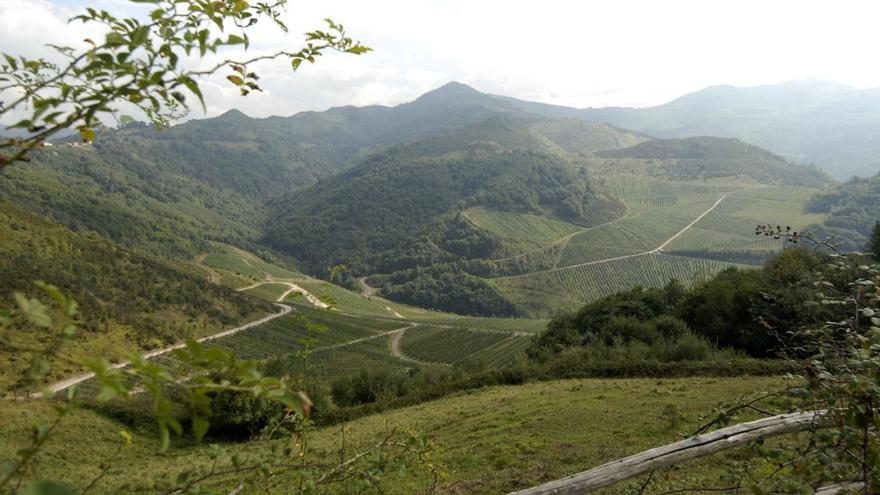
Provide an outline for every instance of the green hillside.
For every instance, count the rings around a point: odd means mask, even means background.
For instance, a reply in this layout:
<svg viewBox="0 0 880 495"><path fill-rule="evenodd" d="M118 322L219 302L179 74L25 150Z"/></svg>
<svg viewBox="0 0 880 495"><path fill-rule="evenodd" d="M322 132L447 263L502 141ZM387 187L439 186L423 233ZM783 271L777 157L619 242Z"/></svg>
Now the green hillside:
<svg viewBox="0 0 880 495"><path fill-rule="evenodd" d="M614 170L618 173L632 173L641 171L646 175L679 181L703 180L724 177L748 177L762 184L772 184L819 187L829 184L832 180L817 168L796 165L775 154L736 139L709 137L695 137L683 139L672 139L647 141L628 148L596 152L596 156L608 159L625 159L593 164L595 169L605 171Z"/></svg>
<svg viewBox="0 0 880 495"><path fill-rule="evenodd" d="M567 380L488 388L344 423L349 449L365 446L388 434L389 425L426 432L435 446L433 458L445 465L447 474L436 489L437 493L501 493L523 488L583 470L653 447L680 439L680 434L696 429L720 402L780 387L784 382L777 378L745 377L741 378L704 378L605 380L595 379ZM149 430L135 429L132 445L118 451L120 429L128 426L89 408L75 408L67 420L78 427L62 429L46 446L46 461L40 465L42 476L79 485L86 484L99 473L97 466L112 456L114 466L97 485L95 493L142 493L168 489L179 471L194 468L207 473L211 459L205 454L212 447L184 444L158 456L159 441ZM0 412L6 420L0 424L0 434L9 441L0 443L0 457L11 458L15 447L27 441L26 433L31 422L52 417L51 405L40 401L1 401ZM688 463L688 469L658 472L653 486L661 491L717 482L727 463L743 457L747 451ZM380 486L385 494L409 494L428 490L429 479L415 469L404 472L392 471ZM339 424L310 433L313 460L338 454L341 440ZM257 442L220 444L245 460L262 444ZM629 486L637 490L642 479L596 493L612 495ZM242 493L266 493L261 487L250 485ZM234 478L221 488L235 487Z"/></svg>
<svg viewBox="0 0 880 495"><path fill-rule="evenodd" d="M142 254L115 244L92 233L77 233L28 212L16 205L0 201L0 253L0 299L6 308L12 301L12 292L20 291L30 296L41 295L32 281L43 280L57 286L75 299L89 319L80 323L82 330L72 352L104 355L109 358L119 358L122 352L137 348L143 350L160 348L187 338L208 335L276 311L274 307L258 299L243 296L227 288L210 283L204 271L193 265ZM4 389L26 376L22 372L28 361L5 349L0 351L0 388ZM44 345L51 341L46 329L27 328L12 337L20 344ZM61 366L53 368L53 379L80 371Z"/></svg>
<svg viewBox="0 0 880 495"><path fill-rule="evenodd" d="M634 146L649 140L650 137L622 129L615 128L605 124L573 119L557 118L559 119L545 119L531 125L531 130L550 147L571 155L586 155L607 150L612 150Z"/></svg>
<svg viewBox="0 0 880 495"><path fill-rule="evenodd" d="M505 251L502 243L488 232L477 228L458 213L473 207L543 216L586 227L616 218L622 211L620 203L593 187L586 173L553 154L523 126L513 120L493 118L452 132L394 147L372 156L350 171L324 181L301 193L293 193L274 206L275 220L269 227L266 242L298 258L311 272L322 273L328 266L345 263L354 275L388 274L387 282L397 286L412 282L419 284L420 273L394 274L409 270L423 270L431 264L490 258ZM443 284L438 290L446 290L451 283L471 284L473 289L491 292L491 288L477 289L479 281L459 273L452 275L457 281ZM480 311L470 303L456 306L459 310ZM436 308L455 310L438 298ZM498 311L505 305L490 304ZM407 302L426 302L404 297Z"/></svg>
<svg viewBox="0 0 880 495"><path fill-rule="evenodd" d="M856 178L834 189L813 197L806 206L810 212L827 216L824 222L817 221L807 229L820 238L832 238L844 251L860 251L865 250L871 231L876 222L880 222L880 174L868 178L860 179Z"/></svg>
<svg viewBox="0 0 880 495"><path fill-rule="evenodd" d="M792 81L784 83L750 87L714 86L683 96L666 104L647 108L593 108L574 111L572 116L591 121L604 122L663 138L681 138L693 136L715 136L734 137L762 147L802 164L815 164L837 179L847 179L855 175L874 175L880 167L877 144L880 133L880 93L875 89L861 89L822 81Z"/></svg>

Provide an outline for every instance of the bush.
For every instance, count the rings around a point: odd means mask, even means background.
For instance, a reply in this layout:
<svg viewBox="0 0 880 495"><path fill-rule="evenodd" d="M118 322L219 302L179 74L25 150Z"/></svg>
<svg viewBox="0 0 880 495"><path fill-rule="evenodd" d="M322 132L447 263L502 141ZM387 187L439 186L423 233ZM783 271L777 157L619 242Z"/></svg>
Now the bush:
<svg viewBox="0 0 880 495"><path fill-rule="evenodd" d="M351 377L346 377L333 382L330 392L334 403L339 406L351 406L376 402L384 398L390 398L403 395L408 392L409 382L408 377L405 373L384 371L376 372L369 372L364 370Z"/></svg>
<svg viewBox="0 0 880 495"><path fill-rule="evenodd" d="M274 419L280 417L284 408L276 401L256 396L252 393L232 390L224 390L210 394L211 402L210 411L211 411L209 435L224 438L238 440L247 440L259 433Z"/></svg>

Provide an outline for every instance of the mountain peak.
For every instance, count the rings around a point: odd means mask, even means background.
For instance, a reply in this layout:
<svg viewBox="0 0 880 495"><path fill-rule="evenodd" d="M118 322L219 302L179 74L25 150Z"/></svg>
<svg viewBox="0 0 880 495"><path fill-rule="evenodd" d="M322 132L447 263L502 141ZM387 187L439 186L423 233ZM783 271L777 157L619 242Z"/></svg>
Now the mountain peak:
<svg viewBox="0 0 880 495"><path fill-rule="evenodd" d="M426 102L427 101L436 101L447 100L451 98L469 98L483 96L483 94L470 86L456 81L451 81L438 88L430 91L419 97L416 101Z"/></svg>
<svg viewBox="0 0 880 495"><path fill-rule="evenodd" d="M229 120L250 120L251 118L239 110L237 109L230 109L217 117L218 119Z"/></svg>

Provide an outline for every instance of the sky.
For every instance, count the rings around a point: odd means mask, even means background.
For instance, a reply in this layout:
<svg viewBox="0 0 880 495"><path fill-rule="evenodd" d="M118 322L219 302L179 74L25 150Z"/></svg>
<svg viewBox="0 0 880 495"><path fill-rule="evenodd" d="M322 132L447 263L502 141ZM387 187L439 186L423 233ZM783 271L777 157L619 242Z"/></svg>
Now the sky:
<svg viewBox="0 0 880 495"><path fill-rule="evenodd" d="M293 74L285 62L270 62L258 67L264 92L243 98L221 77L204 82L209 117L235 107L252 116L286 115L342 105L399 104L455 79L481 91L548 103L580 107L657 105L713 84L749 86L803 79L835 81L861 88L880 86L880 66L878 62L880 1L696 0L532 1L458 0L326 0L311 2L291 0L285 16L291 32L287 36L268 24L256 26L253 49L259 52L300 47L303 32L320 27L325 16L344 24L351 35L375 50L364 56L333 54ZM46 42L83 46L82 38L100 36L100 30L66 21L88 5L138 16L139 8L124 0L0 0L0 52L44 56ZM199 109L192 116L204 116Z"/></svg>

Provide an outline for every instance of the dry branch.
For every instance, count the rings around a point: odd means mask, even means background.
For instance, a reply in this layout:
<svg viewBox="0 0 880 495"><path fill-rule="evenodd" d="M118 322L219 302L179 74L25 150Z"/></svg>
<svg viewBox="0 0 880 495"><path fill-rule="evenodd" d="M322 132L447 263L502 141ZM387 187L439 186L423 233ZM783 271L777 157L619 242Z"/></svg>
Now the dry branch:
<svg viewBox="0 0 880 495"><path fill-rule="evenodd" d="M509 494L511 495L541 495L545 494L564 495L584 494L661 468L706 456L760 439L804 430L813 426L824 413L820 412L789 413L738 424L703 434L694 436L681 441L652 449L602 465L592 469L538 486ZM832 495L834 491L819 491L824 495Z"/></svg>

